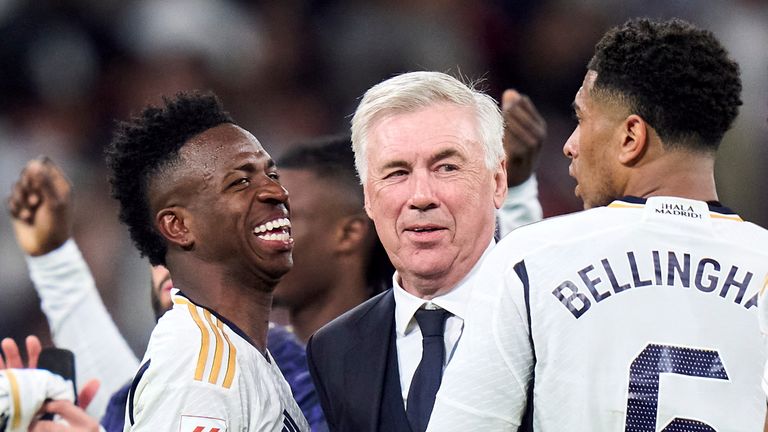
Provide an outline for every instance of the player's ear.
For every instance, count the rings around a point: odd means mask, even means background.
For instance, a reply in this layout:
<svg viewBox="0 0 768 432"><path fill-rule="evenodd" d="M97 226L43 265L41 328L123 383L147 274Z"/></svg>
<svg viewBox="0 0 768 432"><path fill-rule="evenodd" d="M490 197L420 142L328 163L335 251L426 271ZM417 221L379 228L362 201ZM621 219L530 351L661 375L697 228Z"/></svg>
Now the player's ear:
<svg viewBox="0 0 768 432"><path fill-rule="evenodd" d="M365 243L372 229L372 224L366 214L361 212L351 215L345 216L339 219L334 237L335 241L333 248L334 252L345 253L355 253L360 250L361 245Z"/></svg>
<svg viewBox="0 0 768 432"><path fill-rule="evenodd" d="M494 189L493 198L495 206L497 209L501 208L508 193L507 172L507 161L505 157L497 167L494 173Z"/></svg>
<svg viewBox="0 0 768 432"><path fill-rule="evenodd" d="M620 162L624 165L631 166L640 161L647 150L648 146L648 125L643 118L635 114L631 114L621 123L621 131L622 139L618 157Z"/></svg>
<svg viewBox="0 0 768 432"><path fill-rule="evenodd" d="M371 211L369 195L367 191L367 189L364 184L363 188L364 192L364 207L365 211L369 218L373 219L373 216Z"/></svg>
<svg viewBox="0 0 768 432"><path fill-rule="evenodd" d="M174 206L162 209L156 214L155 223L157 229L169 243L174 244L184 249L188 249L192 247L194 243L194 236L189 229L188 224L187 213L183 208Z"/></svg>

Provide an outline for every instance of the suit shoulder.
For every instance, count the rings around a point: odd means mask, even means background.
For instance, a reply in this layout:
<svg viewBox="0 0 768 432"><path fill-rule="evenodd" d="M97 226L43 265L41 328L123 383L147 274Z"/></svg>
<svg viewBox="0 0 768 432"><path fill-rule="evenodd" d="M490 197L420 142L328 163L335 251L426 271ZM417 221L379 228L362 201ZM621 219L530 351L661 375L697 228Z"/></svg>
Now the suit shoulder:
<svg viewBox="0 0 768 432"><path fill-rule="evenodd" d="M370 319L378 319L381 314L388 314L394 317L394 298L391 288L373 297L341 315L330 322L317 331L312 337L310 344L314 347L335 341L343 340L357 334L360 330L360 326L365 323Z"/></svg>

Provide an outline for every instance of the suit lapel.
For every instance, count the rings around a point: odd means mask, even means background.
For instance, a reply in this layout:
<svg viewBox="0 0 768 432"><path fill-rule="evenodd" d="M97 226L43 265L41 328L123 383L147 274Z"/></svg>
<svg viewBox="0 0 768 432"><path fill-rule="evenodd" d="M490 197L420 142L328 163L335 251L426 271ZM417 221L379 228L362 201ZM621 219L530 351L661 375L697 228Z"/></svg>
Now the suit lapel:
<svg viewBox="0 0 768 432"><path fill-rule="evenodd" d="M356 423L369 426L364 430L373 431L377 429L379 418L381 402L391 334L394 330L394 295L390 290L382 294L380 300L356 323L357 337L356 343L352 345L345 355L345 389L348 393L345 399L352 402L355 407L347 407L348 411L356 414Z"/></svg>

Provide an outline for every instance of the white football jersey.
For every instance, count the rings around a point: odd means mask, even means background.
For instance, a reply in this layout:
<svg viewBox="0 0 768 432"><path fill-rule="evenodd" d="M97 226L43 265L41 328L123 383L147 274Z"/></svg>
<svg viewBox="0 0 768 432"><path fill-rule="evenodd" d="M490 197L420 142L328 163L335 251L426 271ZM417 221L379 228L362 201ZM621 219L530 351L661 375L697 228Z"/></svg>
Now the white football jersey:
<svg viewBox="0 0 768 432"><path fill-rule="evenodd" d="M248 431L290 432L309 431L309 427L294 399L290 389L270 354L265 355L255 348L237 328L207 309L194 304L174 289L172 293L173 308L163 315L153 332L141 367L133 382L126 407L125 431L233 432Z"/></svg>
<svg viewBox="0 0 768 432"><path fill-rule="evenodd" d="M759 319L764 341L766 341L765 348L768 351L768 297L765 296L768 295L768 276L767 276L760 293L759 306ZM762 388L766 395L766 399L768 402L768 358L767 358L762 381Z"/></svg>
<svg viewBox="0 0 768 432"><path fill-rule="evenodd" d="M721 207L709 206L705 202L669 197L642 199L629 198L598 208L537 223L512 232L497 245L477 278L463 339L444 376L430 424L429 431L516 430L527 410L535 431L762 431L767 402L760 386L765 357L758 321L757 299L768 273L768 232Z"/></svg>

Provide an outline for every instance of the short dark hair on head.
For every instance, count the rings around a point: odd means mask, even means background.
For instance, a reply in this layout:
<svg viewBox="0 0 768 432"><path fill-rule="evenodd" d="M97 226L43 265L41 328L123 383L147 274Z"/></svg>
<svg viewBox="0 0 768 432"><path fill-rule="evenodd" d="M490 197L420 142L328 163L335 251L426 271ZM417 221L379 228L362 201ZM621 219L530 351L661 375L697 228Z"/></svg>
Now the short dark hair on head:
<svg viewBox="0 0 768 432"><path fill-rule="evenodd" d="M333 181L343 187L362 203L363 198L361 185L355 167L350 134L341 134L322 137L299 144L286 152L278 159L278 168L299 169L308 170L322 178Z"/></svg>
<svg viewBox="0 0 768 432"><path fill-rule="evenodd" d="M223 109L217 97L211 92L181 92L170 98L163 98L164 107L149 106L138 115L127 121L118 123L111 142L106 150L106 160L111 172L109 178L112 188L112 197L120 202L120 220L128 226L131 238L141 254L147 257L152 265L165 264L167 245L164 239L155 228L149 204L148 191L152 178L178 160L179 151L189 139L211 128L224 123L233 123L232 118Z"/></svg>
<svg viewBox="0 0 768 432"><path fill-rule="evenodd" d="M634 19L610 30L598 43L588 68L597 72L594 89L617 95L628 104L630 109L654 127L665 145L680 146L696 150L715 151L725 133L731 126L738 113L738 108L742 103L740 98L741 84L738 65L728 57L727 52L711 32L697 28L691 24L678 19L660 22L643 19Z"/></svg>

